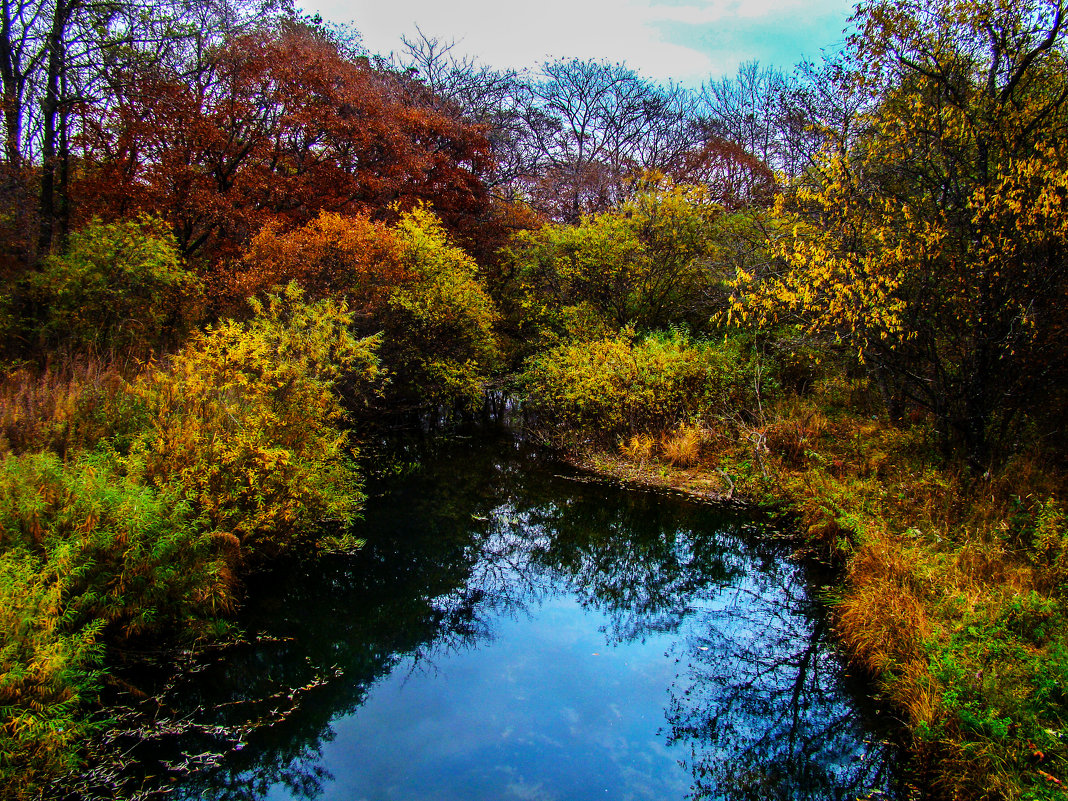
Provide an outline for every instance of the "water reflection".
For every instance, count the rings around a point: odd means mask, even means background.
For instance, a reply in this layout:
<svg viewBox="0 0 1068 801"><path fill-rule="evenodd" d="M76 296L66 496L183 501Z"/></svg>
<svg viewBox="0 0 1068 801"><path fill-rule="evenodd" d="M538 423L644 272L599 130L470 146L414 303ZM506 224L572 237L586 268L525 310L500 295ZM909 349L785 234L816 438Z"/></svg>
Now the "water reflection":
<svg viewBox="0 0 1068 801"><path fill-rule="evenodd" d="M841 676L841 667L826 645L823 619L806 596L804 571L777 545L756 536L745 518L645 493L631 492L560 476L517 442L504 439L425 449L414 445L391 463L413 466L379 482L359 534L368 542L359 554L290 566L252 580L243 626L258 637L195 663L196 672L153 689L156 700L139 708L157 734L146 744L120 736L113 747L134 749L140 770L126 778L128 788L173 790L173 797L252 800L283 798L585 798L606 792L619 798L832 799L888 790L887 755ZM140 673L127 677L147 689L154 678Z"/></svg>
<svg viewBox="0 0 1068 801"><path fill-rule="evenodd" d="M688 745L690 756L686 763L694 775L693 797L752 801L772 799L852 799L863 793L885 790L890 783L888 746L876 736L855 706L843 700L842 666L827 649L825 621L807 598L800 570L790 565L751 575L699 609L703 621L686 640L685 665L671 689L667 714L670 742Z"/></svg>

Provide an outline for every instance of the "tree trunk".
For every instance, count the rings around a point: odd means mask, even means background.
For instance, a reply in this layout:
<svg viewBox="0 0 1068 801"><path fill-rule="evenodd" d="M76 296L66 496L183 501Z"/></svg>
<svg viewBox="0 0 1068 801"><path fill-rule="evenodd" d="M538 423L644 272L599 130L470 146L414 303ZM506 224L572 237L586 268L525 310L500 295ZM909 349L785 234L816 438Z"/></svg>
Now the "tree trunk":
<svg viewBox="0 0 1068 801"><path fill-rule="evenodd" d="M61 108L61 77L65 67L64 38L71 8L66 0L57 0L48 42L48 60L45 95L42 101L43 126L41 171L39 205L40 223L38 242L38 258L51 253L54 245L56 219L57 139Z"/></svg>

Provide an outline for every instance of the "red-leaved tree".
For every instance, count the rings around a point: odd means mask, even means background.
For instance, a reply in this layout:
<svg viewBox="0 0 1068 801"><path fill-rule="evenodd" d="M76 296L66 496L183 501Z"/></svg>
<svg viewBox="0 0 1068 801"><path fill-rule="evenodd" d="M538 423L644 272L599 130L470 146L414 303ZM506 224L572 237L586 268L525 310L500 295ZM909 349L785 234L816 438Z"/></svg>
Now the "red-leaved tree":
<svg viewBox="0 0 1068 801"><path fill-rule="evenodd" d="M367 59L347 57L340 46L316 28L291 22L236 38L212 56L194 75L179 75L146 69L127 76L111 104L95 111L85 124L83 169L76 185L79 216L123 217L145 211L161 215L171 224L182 252L209 266L240 253L256 232L269 222L288 227L304 224L322 212L359 213L384 219L421 201L429 201L447 225L462 231L466 219L479 217L488 207L487 195L477 175L487 157L488 145L481 130L435 110L422 86L403 75L373 67Z"/></svg>

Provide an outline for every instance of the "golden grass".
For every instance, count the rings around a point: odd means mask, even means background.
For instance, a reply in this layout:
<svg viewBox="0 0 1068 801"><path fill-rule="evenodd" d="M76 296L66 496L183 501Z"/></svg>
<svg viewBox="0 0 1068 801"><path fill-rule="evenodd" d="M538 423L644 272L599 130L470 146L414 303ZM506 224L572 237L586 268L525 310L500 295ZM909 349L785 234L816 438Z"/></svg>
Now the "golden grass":
<svg viewBox="0 0 1068 801"><path fill-rule="evenodd" d="M847 589L841 600L835 604L836 627L842 640L857 661L876 674L901 666L924 661L923 644L932 634L923 592L924 583L913 571L915 563L904 549L888 538L880 538L859 548L849 563Z"/></svg>
<svg viewBox="0 0 1068 801"><path fill-rule="evenodd" d="M620 453L625 459L641 464L648 462L652 457L655 446L655 442L654 438L646 434L634 434L627 441L621 442L619 447Z"/></svg>
<svg viewBox="0 0 1068 801"><path fill-rule="evenodd" d="M697 425L682 423L672 432L661 437L661 452L665 460L674 466L681 467L692 467L699 462L703 438L703 429Z"/></svg>

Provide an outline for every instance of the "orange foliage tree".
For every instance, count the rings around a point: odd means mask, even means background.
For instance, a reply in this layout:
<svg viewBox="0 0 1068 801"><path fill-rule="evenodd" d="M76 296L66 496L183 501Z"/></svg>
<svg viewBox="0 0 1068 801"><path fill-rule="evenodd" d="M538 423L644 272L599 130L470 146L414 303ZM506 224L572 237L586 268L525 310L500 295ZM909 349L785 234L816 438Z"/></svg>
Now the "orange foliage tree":
<svg viewBox="0 0 1068 801"><path fill-rule="evenodd" d="M352 313L351 328L363 335L382 334L378 355L392 379L386 395L392 405L466 405L480 400L484 381L497 362L498 350L494 328L499 316L474 260L451 240L437 217L425 207L416 207L391 226L362 217L324 213L306 225L286 232L268 224L255 238L234 272L232 296L236 301L281 282L296 282L315 298L327 297L342 298Z"/></svg>
<svg viewBox="0 0 1068 801"><path fill-rule="evenodd" d="M488 207L487 195L477 176L489 151L481 130L434 110L423 87L402 75L373 67L367 59L349 59L342 46L317 28L291 21L236 38L217 51L196 74L179 76L154 68L131 73L111 104L84 122L84 170L76 188L83 212L114 219L148 210L168 220L183 253L211 263L235 255L269 221L289 227L307 222L323 211L391 216L393 209L429 200L450 227Z"/></svg>
<svg viewBox="0 0 1068 801"><path fill-rule="evenodd" d="M412 273L403 266L401 248L392 229L365 216L324 212L306 225L287 231L276 221L269 222L252 240L246 252L227 276L226 295L236 302L290 282L297 282L312 299L345 296L357 312L365 314L380 306L393 288L414 278Z"/></svg>

